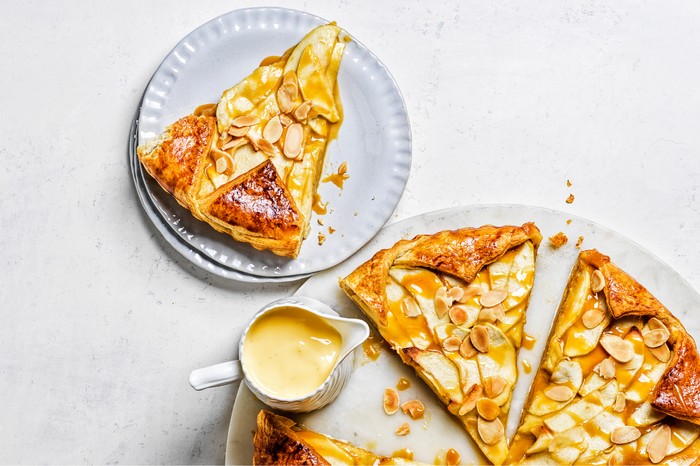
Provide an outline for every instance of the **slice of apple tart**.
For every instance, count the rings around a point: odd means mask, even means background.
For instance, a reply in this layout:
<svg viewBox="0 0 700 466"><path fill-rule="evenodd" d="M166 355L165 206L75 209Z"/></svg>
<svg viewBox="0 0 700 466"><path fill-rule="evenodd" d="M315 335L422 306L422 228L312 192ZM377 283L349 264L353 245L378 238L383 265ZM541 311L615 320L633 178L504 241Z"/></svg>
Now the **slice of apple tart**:
<svg viewBox="0 0 700 466"><path fill-rule="evenodd" d="M650 463L687 464L697 463L700 453L700 380L700 366L695 343L678 320L640 284L612 263L608 257L594 250L581 252L572 273L553 325L546 349L528 399L520 426L511 445L509 462L521 464L646 464Z"/></svg>
<svg viewBox="0 0 700 466"><path fill-rule="evenodd" d="M373 322L382 336L407 364L413 367L453 415L459 419L487 458L495 464L503 464L508 453L508 444L504 432L512 393L517 377L516 354L521 344L526 310L534 279L536 250L541 241L540 232L534 224L529 223L519 227L515 226L468 228L420 236L399 242L389 249L380 251L340 282L342 288Z"/></svg>

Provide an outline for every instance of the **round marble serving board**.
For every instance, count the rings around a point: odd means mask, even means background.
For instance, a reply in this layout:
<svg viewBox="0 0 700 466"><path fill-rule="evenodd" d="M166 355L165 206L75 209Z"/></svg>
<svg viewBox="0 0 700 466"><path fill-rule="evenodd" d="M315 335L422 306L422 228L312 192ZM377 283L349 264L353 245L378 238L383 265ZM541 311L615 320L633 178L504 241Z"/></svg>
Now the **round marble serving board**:
<svg viewBox="0 0 700 466"><path fill-rule="evenodd" d="M386 227L369 243L354 256L338 266L310 278L295 294L316 297L329 304L341 315L364 318L361 312L337 285L338 279L348 274L380 249L390 247L398 240L442 230L487 224L500 225L519 225L529 221L535 222L545 239L538 250L535 281L528 310L525 332L538 340L532 350L522 349L518 357L519 378L513 396L507 430L510 439L517 428L524 403L547 341L553 318L579 251L575 246L578 236L584 237L581 249L595 248L611 257L614 262L644 285L680 319L696 340L700 337L700 323L691 318L692 309L700 307L700 296L680 275L654 255L626 237L593 222L558 211L530 206L508 205L485 205L481 206L467 206L420 215ZM451 416L428 388L397 356L384 348L377 361L368 361L358 349L355 370L344 390L334 403L319 411L291 417L311 429L355 444L383 455L389 455L402 448L411 448L417 461L434 463L437 456L452 448L459 452L463 464L484 463L484 459L461 425ZM232 411L226 453L226 464L246 464L251 462L253 451L252 438L257 413L266 407L241 383ZM400 412L389 417L382 411L382 398L385 387L394 387L402 375L412 381L411 388L400 393L401 400L420 399L427 409L425 419L414 421ZM558 250L552 249L546 238L561 231L568 236L569 242ZM404 422L410 423L411 433L403 438L394 434L395 429ZM533 366L529 375L523 371L523 358Z"/></svg>

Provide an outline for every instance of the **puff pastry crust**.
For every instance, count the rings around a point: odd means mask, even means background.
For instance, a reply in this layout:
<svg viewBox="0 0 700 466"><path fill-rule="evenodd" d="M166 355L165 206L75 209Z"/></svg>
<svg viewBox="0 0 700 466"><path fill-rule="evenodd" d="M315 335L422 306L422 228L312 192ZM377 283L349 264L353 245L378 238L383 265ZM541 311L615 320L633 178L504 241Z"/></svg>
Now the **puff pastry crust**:
<svg viewBox="0 0 700 466"><path fill-rule="evenodd" d="M400 458L384 457L346 442L335 439L300 427L291 419L263 410L257 416L257 427L254 437L254 450L253 465L274 465L278 464L291 465L328 466L332 464L365 465L375 464L381 465L419 464Z"/></svg>
<svg viewBox="0 0 700 466"><path fill-rule="evenodd" d="M342 120L342 108L336 83L338 70L345 44L339 37L341 29L332 23L315 29L281 56L268 60L238 84L224 92L217 105L204 106L169 126L159 137L137 148L138 157L147 172L197 218L208 223L215 229L260 249L266 249L283 256L296 257L308 232L314 199L323 165L327 143Z"/></svg>
<svg viewBox="0 0 700 466"><path fill-rule="evenodd" d="M407 365L411 365L456 418L461 422L487 458L493 463L502 464L509 452L504 430L511 397L517 376L516 353L521 344L525 312L534 278L536 250L541 241L540 232L534 224L528 223L522 226L487 226L440 232L400 241L390 248L379 252L340 282L341 287L373 322L382 336Z"/></svg>
<svg viewBox="0 0 700 466"><path fill-rule="evenodd" d="M646 463L685 464L697 463L700 456L700 416L699 365L696 345L679 320L637 281L611 262L610 258L594 250L581 252L572 273L552 328L546 349L527 402L521 424L511 446L509 461L525 464L640 464Z"/></svg>

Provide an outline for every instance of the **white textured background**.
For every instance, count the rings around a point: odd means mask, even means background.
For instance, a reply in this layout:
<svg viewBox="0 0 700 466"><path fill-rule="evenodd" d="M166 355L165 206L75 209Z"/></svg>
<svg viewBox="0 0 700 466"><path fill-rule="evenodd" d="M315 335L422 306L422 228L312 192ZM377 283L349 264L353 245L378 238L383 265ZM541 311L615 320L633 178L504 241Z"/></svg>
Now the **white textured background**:
<svg viewBox="0 0 700 466"><path fill-rule="evenodd" d="M246 285L230 283L197 270L160 239L140 208L131 183L126 154L128 127L144 86L163 57L180 38L202 23L229 10L249 6L270 6L268 2L199 1L57 2L3 0L0 18L0 157L0 244L2 251L0 298L0 463L222 463L227 425L235 391L234 386L198 393L190 389L186 379L192 368L232 358L243 323L263 302L292 293L298 285ZM414 138L413 168L406 191L391 221L441 208L478 203L524 203L564 210L609 226L651 250L700 290L700 19L700 4L694 1L459 2L461 1L373 1L277 2L335 20L383 60L396 79L407 102ZM563 202L571 191L577 198L571 206Z"/></svg>

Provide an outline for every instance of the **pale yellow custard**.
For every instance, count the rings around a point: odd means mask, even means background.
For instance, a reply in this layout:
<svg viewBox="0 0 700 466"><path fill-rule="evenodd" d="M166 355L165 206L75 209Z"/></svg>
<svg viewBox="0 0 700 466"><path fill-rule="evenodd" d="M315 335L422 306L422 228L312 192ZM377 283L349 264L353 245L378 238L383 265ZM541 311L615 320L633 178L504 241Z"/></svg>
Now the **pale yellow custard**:
<svg viewBox="0 0 700 466"><path fill-rule="evenodd" d="M242 352L247 375L253 382L269 395L283 399L301 398L312 393L321 386L328 377L336 364L342 343L342 338L339 332L322 318L306 310L295 307L284 307L267 313L254 322L246 334Z"/></svg>

